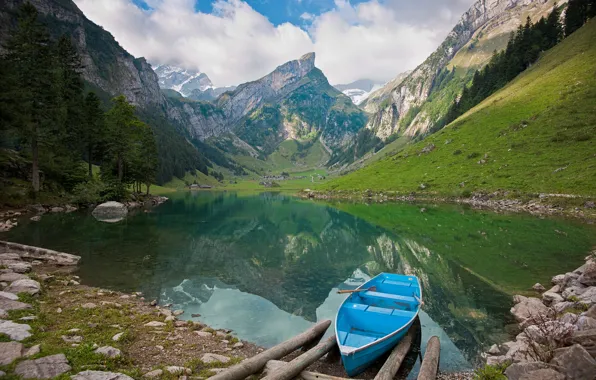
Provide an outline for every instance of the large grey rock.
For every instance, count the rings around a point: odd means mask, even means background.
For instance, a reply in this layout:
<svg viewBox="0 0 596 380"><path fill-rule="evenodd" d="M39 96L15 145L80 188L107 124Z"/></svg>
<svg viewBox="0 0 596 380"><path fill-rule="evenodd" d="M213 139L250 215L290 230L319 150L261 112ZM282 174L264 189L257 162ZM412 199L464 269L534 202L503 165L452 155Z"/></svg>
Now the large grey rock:
<svg viewBox="0 0 596 380"><path fill-rule="evenodd" d="M577 314L569 313L565 313L559 320L564 323L567 323L575 325L578 320L579 316Z"/></svg>
<svg viewBox="0 0 596 380"><path fill-rule="evenodd" d="M71 377L72 380L134 380L134 379L124 374L111 372L93 371L85 371L77 374Z"/></svg>
<svg viewBox="0 0 596 380"><path fill-rule="evenodd" d="M157 378L162 376L163 374L163 370L159 369L158 369L151 371L143 375L143 377L148 378Z"/></svg>
<svg viewBox="0 0 596 380"><path fill-rule="evenodd" d="M152 321L147 323L143 326L150 327L162 327L166 326L166 323L157 321Z"/></svg>
<svg viewBox="0 0 596 380"><path fill-rule="evenodd" d="M2 342L0 345L0 365L6 365L10 364L15 360L23 356L23 344L16 342L5 342L7 343Z"/></svg>
<svg viewBox="0 0 596 380"><path fill-rule="evenodd" d="M10 253L1 253L0 256L0 261L3 260L11 260L20 261L21 259L20 255L16 253L8 252Z"/></svg>
<svg viewBox="0 0 596 380"><path fill-rule="evenodd" d="M552 369L541 369L536 371L535 371L522 375L519 380L566 380L566 376Z"/></svg>
<svg viewBox="0 0 596 380"><path fill-rule="evenodd" d="M548 305L556 304L556 303L564 301L563 297L557 293L547 292L546 292L542 294L542 298L545 304Z"/></svg>
<svg viewBox="0 0 596 380"><path fill-rule="evenodd" d="M571 297L577 297L585 292L588 288L583 286L573 286L566 288L562 293L563 298L568 299Z"/></svg>
<svg viewBox="0 0 596 380"><path fill-rule="evenodd" d="M99 220L103 219L107 219L122 218L126 216L128 212L128 210L124 204L117 202L107 202L99 205L93 210L92 215Z"/></svg>
<svg viewBox="0 0 596 380"><path fill-rule="evenodd" d="M596 287L589 287L587 290L580 295L578 297L581 302L591 305L596 303Z"/></svg>
<svg viewBox="0 0 596 380"><path fill-rule="evenodd" d="M580 316L575 324L576 325L578 330L585 330L596 329L596 319L586 316Z"/></svg>
<svg viewBox="0 0 596 380"><path fill-rule="evenodd" d="M103 355L112 358L116 358L121 356L121 352L120 350L110 346L104 346L95 350L95 353Z"/></svg>
<svg viewBox="0 0 596 380"><path fill-rule="evenodd" d="M231 359L228 357L222 355L210 353L206 353L201 357L201 361L208 364L220 362L221 363L228 363Z"/></svg>
<svg viewBox="0 0 596 380"><path fill-rule="evenodd" d="M536 284L532 286L532 289L537 292L540 293L541 293L547 290L546 289L542 284L538 283L536 283Z"/></svg>
<svg viewBox="0 0 596 380"><path fill-rule="evenodd" d="M592 380L596 378L596 362L584 348L580 344L576 344L570 347L561 348L554 350L554 356L550 363L559 367L559 371L567 376L567 378L575 380Z"/></svg>
<svg viewBox="0 0 596 380"><path fill-rule="evenodd" d="M31 305L18 301L11 300L4 298L0 298L0 309L7 311L14 310L19 310L30 309Z"/></svg>
<svg viewBox="0 0 596 380"><path fill-rule="evenodd" d="M553 308L556 312L558 314L566 313L565 312L566 310L575 308L576 306L577 305L573 302L569 302L565 301L564 302L560 302L554 305Z"/></svg>
<svg viewBox="0 0 596 380"><path fill-rule="evenodd" d="M0 298L3 298L11 300L16 301L18 300L18 296L16 294L8 292L0 291Z"/></svg>
<svg viewBox="0 0 596 380"><path fill-rule="evenodd" d="M521 377L535 371L545 369L553 369L554 367L546 363L540 362L526 362L524 363L515 363L511 365L506 369L504 373L507 377L508 380L520 380Z"/></svg>
<svg viewBox="0 0 596 380"><path fill-rule="evenodd" d="M592 305L586 312L582 313L582 315L590 317L596 319L596 305Z"/></svg>
<svg viewBox="0 0 596 380"><path fill-rule="evenodd" d="M550 342L560 342L564 341L570 337L577 328L572 324L566 323L559 320L555 320L551 321L547 321L539 325L529 325L523 332L533 341L540 344L546 344Z"/></svg>
<svg viewBox="0 0 596 380"><path fill-rule="evenodd" d="M4 290L13 294L26 293L31 295L35 295L41 293L41 287L40 283L34 280L30 279L21 279L13 282Z"/></svg>
<svg viewBox="0 0 596 380"><path fill-rule="evenodd" d="M49 379L58 376L71 370L66 357L64 354L58 354L33 360L27 360L18 364L14 372L25 379Z"/></svg>
<svg viewBox="0 0 596 380"><path fill-rule="evenodd" d="M583 330L574 332L571 338L571 343L580 345L586 349L590 354L594 358L596 358L596 329L592 329L590 330Z"/></svg>
<svg viewBox="0 0 596 380"><path fill-rule="evenodd" d="M24 324L18 324L11 321L0 320L0 333L7 335L13 340L20 341L29 337L32 334L29 332L32 328L28 325Z"/></svg>
<svg viewBox="0 0 596 380"><path fill-rule="evenodd" d="M516 296L519 301L514 307L510 310L515 319L520 323L525 321L529 318L547 314L548 309L543 303L540 299L531 297Z"/></svg>
<svg viewBox="0 0 596 380"><path fill-rule="evenodd" d="M562 284L565 279L565 275L564 274L560 274L553 277L551 281L553 285L558 285Z"/></svg>
<svg viewBox="0 0 596 380"><path fill-rule="evenodd" d="M30 272L32 269L32 265L28 263L24 262L14 262L16 263L10 263L6 264L7 268L12 270L17 273L21 273L21 274Z"/></svg>
<svg viewBox="0 0 596 380"><path fill-rule="evenodd" d="M11 282L22 279L26 279L30 278L26 275L18 273L2 273L4 274L0 274L0 282Z"/></svg>
<svg viewBox="0 0 596 380"><path fill-rule="evenodd" d="M584 267L583 274L580 275L578 279L579 282L587 286L595 286L596 284L596 263L592 262L587 262Z"/></svg>

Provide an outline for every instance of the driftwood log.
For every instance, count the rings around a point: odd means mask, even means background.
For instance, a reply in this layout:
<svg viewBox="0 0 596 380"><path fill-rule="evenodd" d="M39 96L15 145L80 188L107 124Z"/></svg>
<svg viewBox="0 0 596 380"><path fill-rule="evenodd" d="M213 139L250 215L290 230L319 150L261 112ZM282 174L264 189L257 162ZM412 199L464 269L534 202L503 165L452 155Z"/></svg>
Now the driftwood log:
<svg viewBox="0 0 596 380"><path fill-rule="evenodd" d="M418 323L414 323L410 328L406 335L393 350L374 379L377 380L392 380L399 369L404 359L409 351L413 341L415 339L418 327Z"/></svg>
<svg viewBox="0 0 596 380"><path fill-rule="evenodd" d="M436 336L432 336L429 340L427 344L426 349L417 380L435 380L436 378L439 365L440 357L440 339Z"/></svg>
<svg viewBox="0 0 596 380"><path fill-rule="evenodd" d="M261 380L290 380L299 375L306 368L329 352L337 343L334 334L320 343L315 347L275 370Z"/></svg>
<svg viewBox="0 0 596 380"><path fill-rule="evenodd" d="M330 319L320 322L304 332L263 352L236 365L231 367L224 371L210 378L212 380L242 380L249 376L262 370L269 360L278 360L282 358L311 341L323 335L331 323Z"/></svg>
<svg viewBox="0 0 596 380"><path fill-rule="evenodd" d="M315 372L305 371L301 371L294 379L301 380L358 380L356 379L351 379L323 374ZM267 363L265 372L269 373L287 364L286 362L273 360Z"/></svg>

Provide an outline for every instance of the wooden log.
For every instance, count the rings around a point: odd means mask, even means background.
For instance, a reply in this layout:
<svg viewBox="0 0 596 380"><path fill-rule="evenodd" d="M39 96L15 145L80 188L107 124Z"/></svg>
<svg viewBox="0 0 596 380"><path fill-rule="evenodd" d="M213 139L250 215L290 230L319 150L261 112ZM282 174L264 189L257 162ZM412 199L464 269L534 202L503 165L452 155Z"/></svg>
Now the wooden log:
<svg viewBox="0 0 596 380"><path fill-rule="evenodd" d="M419 371L418 380L435 380L437 376L440 358L440 339L436 336L432 336L427 343L426 349L422 363Z"/></svg>
<svg viewBox="0 0 596 380"><path fill-rule="evenodd" d="M418 328L418 324L414 323L410 328L406 335L393 350L378 373L373 380L392 380L399 369L404 359L409 351L413 341L414 341Z"/></svg>
<svg viewBox="0 0 596 380"><path fill-rule="evenodd" d="M337 344L334 334L307 352L299 356L288 363L269 374L261 380L290 380L301 373L306 368L329 352Z"/></svg>
<svg viewBox="0 0 596 380"><path fill-rule="evenodd" d="M302 371L294 378L300 380L358 380L356 379L352 379L333 376L319 373L315 372L306 371ZM270 373L278 368L287 364L286 362L273 360L267 363L266 368L266 373Z"/></svg>
<svg viewBox="0 0 596 380"><path fill-rule="evenodd" d="M339 348L336 344L331 350L325 357L323 360L327 363L332 364L338 363L341 359L341 356Z"/></svg>
<svg viewBox="0 0 596 380"><path fill-rule="evenodd" d="M210 378L212 380L242 380L249 376L262 370L269 360L277 360L282 358L316 338L325 333L332 321L328 320L324 320L300 334L265 351L236 365L231 367L224 371Z"/></svg>

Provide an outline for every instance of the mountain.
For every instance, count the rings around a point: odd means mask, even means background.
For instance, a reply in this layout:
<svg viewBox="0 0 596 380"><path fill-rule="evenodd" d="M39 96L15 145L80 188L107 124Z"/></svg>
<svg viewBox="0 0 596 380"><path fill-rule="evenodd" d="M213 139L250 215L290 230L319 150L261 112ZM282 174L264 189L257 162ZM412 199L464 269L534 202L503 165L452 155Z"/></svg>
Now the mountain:
<svg viewBox="0 0 596 380"><path fill-rule="evenodd" d="M348 84L344 84L334 85L335 88L343 92L346 96L350 97L354 104L359 105L366 100L370 93L374 90L381 87L381 85L371 80L367 79L362 79Z"/></svg>
<svg viewBox="0 0 596 380"><path fill-rule="evenodd" d="M212 101L216 99L221 95L226 92L235 90L237 86L230 86L228 87L208 88L204 90L196 89L192 90L191 92L187 97L194 100L201 101Z"/></svg>
<svg viewBox="0 0 596 380"><path fill-rule="evenodd" d="M155 72L159 79L159 86L163 89L171 89L176 91L187 97L195 90L203 91L214 88L213 84L207 75L199 71L187 70L179 67L166 65L160 65L155 68Z"/></svg>
<svg viewBox="0 0 596 380"><path fill-rule="evenodd" d="M371 96L363 106L366 111L373 113L366 127L373 131L375 135L383 139L395 134L413 137L431 132L436 122L444 116L448 108L459 95L464 85L470 80L474 70L486 64L495 50L503 49L512 31L525 22L526 17L530 16L534 21L551 11L554 1L549 0L479 0L466 12L441 45L419 66L405 78L399 77Z"/></svg>
<svg viewBox="0 0 596 380"><path fill-rule="evenodd" d="M594 109L596 90L596 19L592 19L583 27L543 54L538 61L503 88L440 131L405 149L355 172L339 178L324 186L325 190L370 189L377 191L424 192L468 196L473 191L491 192L516 190L524 194L572 194L594 196L593 178L596 178L596 157L594 153L594 140L596 136L596 113Z"/></svg>

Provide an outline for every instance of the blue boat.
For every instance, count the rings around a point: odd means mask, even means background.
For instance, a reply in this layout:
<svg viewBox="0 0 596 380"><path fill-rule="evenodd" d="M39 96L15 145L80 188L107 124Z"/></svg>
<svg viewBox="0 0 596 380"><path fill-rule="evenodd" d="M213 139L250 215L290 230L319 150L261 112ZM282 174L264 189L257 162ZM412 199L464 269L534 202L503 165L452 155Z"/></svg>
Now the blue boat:
<svg viewBox="0 0 596 380"><path fill-rule="evenodd" d="M416 276L410 276L385 273L381 273L353 291L349 297L345 299L338 311L335 324L336 337L345 370L350 377L356 376L381 356L392 349L406 334L418 315L422 300L422 293L419 280Z"/></svg>

